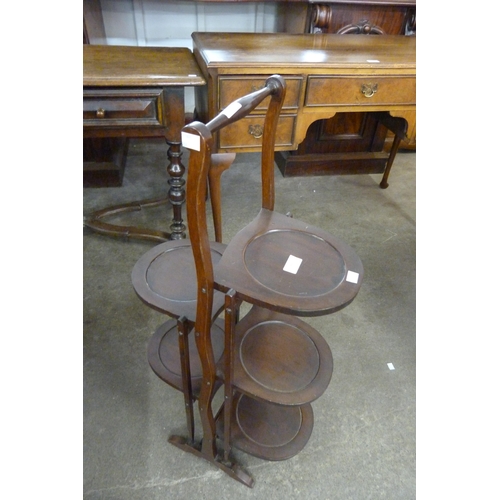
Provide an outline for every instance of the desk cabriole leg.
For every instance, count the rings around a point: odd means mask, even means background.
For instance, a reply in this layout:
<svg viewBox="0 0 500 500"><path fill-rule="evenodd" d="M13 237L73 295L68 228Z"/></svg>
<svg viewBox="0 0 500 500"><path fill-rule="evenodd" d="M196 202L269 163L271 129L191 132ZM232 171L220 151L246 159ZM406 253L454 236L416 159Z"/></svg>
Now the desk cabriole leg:
<svg viewBox="0 0 500 500"><path fill-rule="evenodd" d="M392 115L387 112L379 113L381 122L387 129L394 133L395 136L387 162L383 177L379 185L381 189L386 189L389 185L388 180L391 169L401 141L406 136L408 125L406 118L390 116Z"/></svg>

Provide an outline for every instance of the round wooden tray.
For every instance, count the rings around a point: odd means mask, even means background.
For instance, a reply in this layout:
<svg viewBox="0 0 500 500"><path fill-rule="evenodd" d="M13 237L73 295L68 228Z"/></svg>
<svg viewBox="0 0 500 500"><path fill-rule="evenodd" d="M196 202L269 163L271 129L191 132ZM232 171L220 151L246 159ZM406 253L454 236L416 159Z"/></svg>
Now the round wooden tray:
<svg viewBox="0 0 500 500"><path fill-rule="evenodd" d="M340 286L344 282L346 271L346 264L340 251L330 242L318 237L314 234L289 229L269 231L258 236L247 244L244 254L244 262L249 274L263 286L274 291L279 294L294 297L316 297L321 296ZM291 255L301 260L297 272L285 272L284 267ZM307 276L307 283L297 278L303 274ZM263 261L268 265L263 265L262 255L266 256L267 261ZM275 252L277 248L281 248L279 252Z"/></svg>
<svg viewBox="0 0 500 500"><path fill-rule="evenodd" d="M215 281L221 289L234 289L245 301L278 311L299 316L312 316L332 313L348 305L357 295L363 279L363 266L355 251L340 239L319 228L275 212L262 209L256 218L236 235L228 245L215 269Z"/></svg>
<svg viewBox="0 0 500 500"><path fill-rule="evenodd" d="M333 359L331 351L325 339L312 327L298 318L253 306L251 311L236 325L235 336L235 351L233 385L242 392L273 403L284 405L301 405L312 402L323 394L330 382L333 370Z"/></svg>
<svg viewBox="0 0 500 500"><path fill-rule="evenodd" d="M132 284L137 294L146 304L155 309L168 314L173 317L180 317L184 316L191 321L195 321L197 294L197 277L190 240L178 240L176 241L168 241L154 247L144 254L136 263L132 271ZM221 243L211 242L211 254L214 264L219 261L226 247ZM222 308L224 301L224 295L219 292L214 292L214 314Z"/></svg>
<svg viewBox="0 0 500 500"><path fill-rule="evenodd" d="M289 459L301 451L307 443L311 435L314 423L313 409L309 403L302 406L281 406L254 399L246 395L236 394L233 403L233 412L231 420L231 443L234 447L254 456L267 460L276 461ZM217 421L217 434L222 440L224 433L223 414Z"/></svg>
<svg viewBox="0 0 500 500"><path fill-rule="evenodd" d="M159 378L179 391L183 391L182 382L182 377L179 348L177 322L176 320L169 320L158 328L150 340L148 346L148 360L151 367L154 372ZM199 395L202 379L202 371L201 364L193 333L188 336L192 391L195 396ZM211 337L213 346L214 356L216 360L220 360L223 354L224 348L224 322L218 318L212 326Z"/></svg>

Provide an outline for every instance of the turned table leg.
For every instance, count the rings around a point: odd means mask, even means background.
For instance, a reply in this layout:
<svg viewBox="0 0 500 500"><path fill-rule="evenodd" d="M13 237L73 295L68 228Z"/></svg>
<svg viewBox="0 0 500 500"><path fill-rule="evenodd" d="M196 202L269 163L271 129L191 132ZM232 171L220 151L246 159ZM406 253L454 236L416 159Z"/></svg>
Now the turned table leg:
<svg viewBox="0 0 500 500"><path fill-rule="evenodd" d="M181 143L166 140L169 145L168 155L169 163L167 170L169 176L168 183L170 187L168 194L168 198L172 207L173 213L172 223L170 226L170 239L177 240L185 238L186 227L182 218L182 207L185 201L185 181L184 176L185 168L181 161L182 152L181 151Z"/></svg>

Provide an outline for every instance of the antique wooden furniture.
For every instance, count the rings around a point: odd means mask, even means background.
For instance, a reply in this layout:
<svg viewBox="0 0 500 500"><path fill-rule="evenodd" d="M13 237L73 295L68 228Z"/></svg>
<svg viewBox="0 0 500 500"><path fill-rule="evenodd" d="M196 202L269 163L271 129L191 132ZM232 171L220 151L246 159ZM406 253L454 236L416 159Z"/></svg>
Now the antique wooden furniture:
<svg viewBox="0 0 500 500"><path fill-rule="evenodd" d="M188 341L188 336L193 327L196 316L197 279L191 246L188 239L166 241L146 252L137 262L132 271L132 283L138 296L145 304L173 318L159 326L148 344L148 360L151 367L158 377L173 387L183 392L185 401L186 415L190 437L194 439L194 426L193 403L200 393L202 378L200 361L193 340ZM220 197L220 178L223 172L229 168L235 159L235 154L212 154L208 178L214 223L215 241L210 243L211 255L215 263L219 260L225 248L221 242L222 238ZM223 326L219 320L212 326L212 342L215 358L219 360L223 351ZM224 295L218 292L214 297L213 316L217 317L224 305Z"/></svg>
<svg viewBox="0 0 500 500"><path fill-rule="evenodd" d="M295 3L281 13L285 16L288 29L292 29L291 22L295 25L294 29L300 32L314 32L348 34L372 34L403 35L414 34L416 30L416 0L308 0L308 2Z"/></svg>
<svg viewBox="0 0 500 500"><path fill-rule="evenodd" d="M191 150L187 179L187 216L197 278L197 305L194 335L202 370L201 390L198 399L203 435L201 442L194 442L190 431L187 438L175 434L168 441L183 450L205 459L248 487L255 481L234 461L231 451L233 447L268 460L283 460L295 455L306 445L313 428L312 402L324 392L331 379L333 360L329 346L317 331L298 317L332 313L348 305L357 295L363 279L363 266L354 251L345 243L320 229L274 211L274 147L281 110L285 97L285 80L277 74L266 79L262 88L230 103L208 123L194 122L183 128L183 145ZM215 259L209 242L205 209L208 175L212 152L216 150L215 132L237 128L259 106L266 110L262 125L261 187L262 207L256 217L229 242L220 259ZM219 293L225 293L224 354L220 361L213 345L213 320ZM219 409L213 409L214 397L220 384L224 385L223 403ZM239 321L239 311L243 300L254 307ZM222 441L222 450L216 443Z"/></svg>
<svg viewBox="0 0 500 500"><path fill-rule="evenodd" d="M185 227L182 217L182 207L185 197L183 173L185 169L181 161L181 149L180 132L185 123L184 88L190 86L203 86L205 82L190 50L185 48L130 47L83 44L83 139L99 139L103 141L118 138L124 141L129 137L163 137L169 146L167 166L169 190L168 195L161 199L140 201L100 210L86 217L85 224L94 230L106 234L140 238L161 241L168 239L181 239L185 237ZM173 218L169 233L142 228L118 226L104 222L102 218L126 211L139 210L149 205L157 205L169 202L173 208ZM94 161L84 166L84 170L100 168Z"/></svg>
<svg viewBox="0 0 500 500"><path fill-rule="evenodd" d="M416 34L416 0L311 0L307 2L294 3L279 7L279 11L285 25L285 31L291 33L331 33L355 35L389 35L412 36ZM304 164L304 172L312 154L323 154L323 171L328 172L349 169L349 163L344 161L345 153L357 153L388 150L393 146L393 133L386 134L386 129L379 121L377 115L362 112L356 113L339 113L331 119L318 121L311 125L304 140L295 151L291 152L289 162L293 161L294 169L298 169L300 164ZM416 149L416 111L406 111L402 116L408 121L408 129L401 142L401 148ZM364 161L369 164L372 159L368 157Z"/></svg>
<svg viewBox="0 0 500 500"><path fill-rule="evenodd" d="M383 35L373 36L348 36L333 34L294 34L272 33L253 34L243 33L193 33L193 52L207 82L207 88L196 88L196 112L203 121L211 118L235 96L262 85L267 74L280 73L287 82L287 95L278 126L276 150L284 153L275 156L282 173L293 176L295 167L299 174L303 166L294 167L290 152L297 149L306 136L309 126L318 120L330 118L337 113L354 112L375 112L402 137L405 129L404 113L416 110L416 38L412 37ZM240 123L238 130L234 127L217 135L216 146L218 151L257 151L261 145L262 110L258 109L253 115ZM381 150L361 153L341 153L350 166L348 170L340 173L371 173L375 171L383 174L380 186L385 189L396 147L389 156ZM308 170L319 174L323 173L325 154L308 155Z"/></svg>

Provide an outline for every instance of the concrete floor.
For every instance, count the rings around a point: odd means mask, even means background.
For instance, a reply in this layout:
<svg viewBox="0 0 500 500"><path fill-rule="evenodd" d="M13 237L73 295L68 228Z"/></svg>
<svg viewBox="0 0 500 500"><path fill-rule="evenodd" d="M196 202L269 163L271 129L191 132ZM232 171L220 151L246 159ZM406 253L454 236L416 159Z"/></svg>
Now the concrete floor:
<svg viewBox="0 0 500 500"><path fill-rule="evenodd" d="M84 228L84 363L83 367L84 395L84 496L85 500L233 499L410 500L416 497L416 457L415 250L416 218L415 185L416 153L400 152L396 158L386 191L379 188L380 175L283 178L277 169L276 181L277 191L276 209L340 236L356 250L364 264L365 276L361 291L352 304L334 315L306 319L325 337L333 352L334 368L331 382L325 393L313 404L315 426L308 444L297 456L283 462L268 462L237 451L236 457L256 481L253 490L241 485L210 464L170 445L167 440L171 433L184 433L185 423L182 395L158 379L147 364L146 347L151 334L168 318L144 305L136 296L129 277L134 264L155 242L106 237ZM161 141L131 141L123 185L119 188L84 188L84 214L118 203L165 195L166 191L166 145ZM224 241L228 240L244 222L253 216L260 200L258 193L258 157L254 154L240 154L231 170L223 175ZM158 207L113 218L116 223L139 225L167 230L171 219L170 209Z"/></svg>

